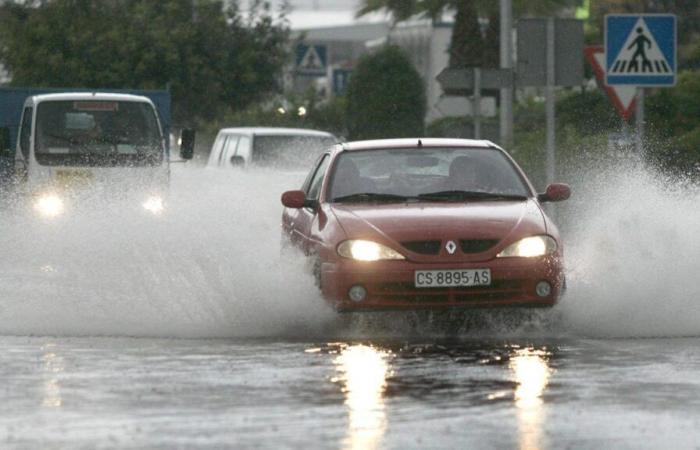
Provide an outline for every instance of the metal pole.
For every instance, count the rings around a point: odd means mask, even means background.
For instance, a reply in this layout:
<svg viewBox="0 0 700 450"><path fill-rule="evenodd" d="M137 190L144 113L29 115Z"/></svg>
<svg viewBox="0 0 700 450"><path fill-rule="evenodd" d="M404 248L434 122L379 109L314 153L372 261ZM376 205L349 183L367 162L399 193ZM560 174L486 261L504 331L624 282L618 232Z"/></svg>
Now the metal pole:
<svg viewBox="0 0 700 450"><path fill-rule="evenodd" d="M481 68L474 68L474 80L473 111L473 117L474 135L475 139L481 139Z"/></svg>
<svg viewBox="0 0 700 450"><path fill-rule="evenodd" d="M555 39L554 18L551 17L547 19L546 39L546 117L546 180L547 184L554 182L556 169L555 150L555 50L554 43Z"/></svg>
<svg viewBox="0 0 700 450"><path fill-rule="evenodd" d="M639 156L643 155L644 149L644 106L645 92L643 87L638 87L637 90L635 114L636 126L636 149Z"/></svg>
<svg viewBox="0 0 700 450"><path fill-rule="evenodd" d="M500 68L512 69L513 64L512 31L513 26L512 13L512 0L500 0ZM510 147L513 141L513 86L500 89L500 132L501 144L505 147Z"/></svg>

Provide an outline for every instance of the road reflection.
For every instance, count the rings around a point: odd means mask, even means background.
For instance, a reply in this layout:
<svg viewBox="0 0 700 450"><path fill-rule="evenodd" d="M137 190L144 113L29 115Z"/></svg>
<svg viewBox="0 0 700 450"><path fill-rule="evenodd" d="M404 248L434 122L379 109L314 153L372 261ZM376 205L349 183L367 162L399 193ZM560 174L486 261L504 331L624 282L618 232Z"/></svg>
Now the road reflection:
<svg viewBox="0 0 700 450"><path fill-rule="evenodd" d="M49 343L42 347L43 353L42 359L43 361L44 387L44 395L42 404L44 407L52 409L61 407L63 403L61 392L61 386L59 380L59 376L65 369L63 357L55 353L55 344Z"/></svg>
<svg viewBox="0 0 700 450"><path fill-rule="evenodd" d="M343 447L347 449L374 449L380 446L387 424L384 396L388 377L391 371L390 362L391 352L366 345L343 345L334 361L338 375L333 381L341 384L349 414L349 425Z"/></svg>
<svg viewBox="0 0 700 450"><path fill-rule="evenodd" d="M342 447L346 449L374 449L385 445L389 417L396 413L386 401L391 398L408 398L422 402L427 407L419 413L430 420L450 410L471 423L473 414L485 407L487 411L513 411L515 433L511 436L515 445L522 450L535 450L547 447L545 428L547 408L546 396L554 371L560 364L558 347L528 342L460 341L438 341L430 343L367 342L363 343L330 343L306 352L332 355L334 371L331 381L341 388L344 404L349 414L349 421Z"/></svg>
<svg viewBox="0 0 700 450"><path fill-rule="evenodd" d="M549 353L545 350L530 348L516 349L510 360L509 366L514 376L514 380L517 384L514 395L514 399L517 410L517 416L519 435L519 449L524 450L535 450L545 447L543 427L546 417L546 408L542 397L548 385L552 370L549 365L548 360Z"/></svg>

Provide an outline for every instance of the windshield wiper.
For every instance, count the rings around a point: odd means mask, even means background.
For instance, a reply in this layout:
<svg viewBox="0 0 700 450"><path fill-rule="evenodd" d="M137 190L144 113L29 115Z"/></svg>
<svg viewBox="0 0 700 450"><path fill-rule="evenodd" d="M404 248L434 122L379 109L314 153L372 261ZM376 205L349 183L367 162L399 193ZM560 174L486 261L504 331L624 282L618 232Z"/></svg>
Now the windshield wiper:
<svg viewBox="0 0 700 450"><path fill-rule="evenodd" d="M496 193L480 191L447 190L443 191L419 194L417 198L425 200L453 200L457 201L474 200L525 200L528 198L524 195L512 194Z"/></svg>
<svg viewBox="0 0 700 450"><path fill-rule="evenodd" d="M412 199L415 199L415 197L411 197L393 194L375 193L368 192L366 193L357 193L339 197L334 198L332 202L344 202L367 201L379 201L396 202L400 202Z"/></svg>

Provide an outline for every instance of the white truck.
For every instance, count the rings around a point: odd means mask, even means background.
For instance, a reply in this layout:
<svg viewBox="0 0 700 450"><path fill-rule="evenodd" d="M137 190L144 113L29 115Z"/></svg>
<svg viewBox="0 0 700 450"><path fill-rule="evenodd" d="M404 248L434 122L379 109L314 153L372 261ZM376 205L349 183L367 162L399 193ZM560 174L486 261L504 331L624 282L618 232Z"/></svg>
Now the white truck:
<svg viewBox="0 0 700 450"><path fill-rule="evenodd" d="M168 146L161 122L153 102L144 96L115 93L69 92L28 96L23 105L14 153L15 185L18 192L31 196L35 211L45 216L62 215L65 210L74 208L96 195L132 199L148 211L158 214L162 211L170 175ZM184 129L181 138L180 155L183 160L191 159L194 148L194 131ZM1 130L7 135L9 131Z"/></svg>

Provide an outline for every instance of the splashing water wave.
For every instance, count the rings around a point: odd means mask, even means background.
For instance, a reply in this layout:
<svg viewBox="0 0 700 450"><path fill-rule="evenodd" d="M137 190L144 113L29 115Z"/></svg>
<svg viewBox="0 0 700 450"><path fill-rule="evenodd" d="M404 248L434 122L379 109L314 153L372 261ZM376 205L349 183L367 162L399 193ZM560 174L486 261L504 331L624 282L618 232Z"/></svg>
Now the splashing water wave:
<svg viewBox="0 0 700 450"><path fill-rule="evenodd" d="M283 174L267 171L225 171L177 168L173 175L171 194L166 214L155 218L141 212L126 210L117 202L61 220L43 221L30 214L1 213L0 225L0 334L37 335L101 335L190 337L308 336L325 332L339 322L320 297L307 266L299 261L299 255L280 255L280 192L299 186L304 174ZM588 171L583 182L573 184L574 197L559 209L566 249L568 293L554 311L528 316L526 321L512 326L507 315L485 316L484 320L466 320L459 329L460 336L551 335L580 335L598 337L700 336L700 195L696 189L682 188L637 165L621 164L609 169ZM356 319L346 335L354 338L416 335L416 327L389 317L389 321L367 317ZM441 324L436 323L417 331L423 336L440 336Z"/></svg>
<svg viewBox="0 0 700 450"><path fill-rule="evenodd" d="M263 171L227 171L180 168L173 173L168 209L161 217L154 217L142 211L130 210L118 202L103 203L100 210L91 209L59 220L39 220L33 213L1 214L0 222L0 334L41 335L105 335L191 337L266 336L314 329L332 315L321 300L308 270L293 257L284 257L279 252L281 206L278 198L282 191L298 187L304 174L282 174Z"/></svg>
<svg viewBox="0 0 700 450"><path fill-rule="evenodd" d="M566 255L568 292L559 306L564 318L562 327L578 334L602 337L639 337L700 336L700 193L692 185L664 177L638 164L630 163L616 165L605 170L591 171L587 183L582 183L568 207L569 213L562 218L569 224L565 236L568 246Z"/></svg>

